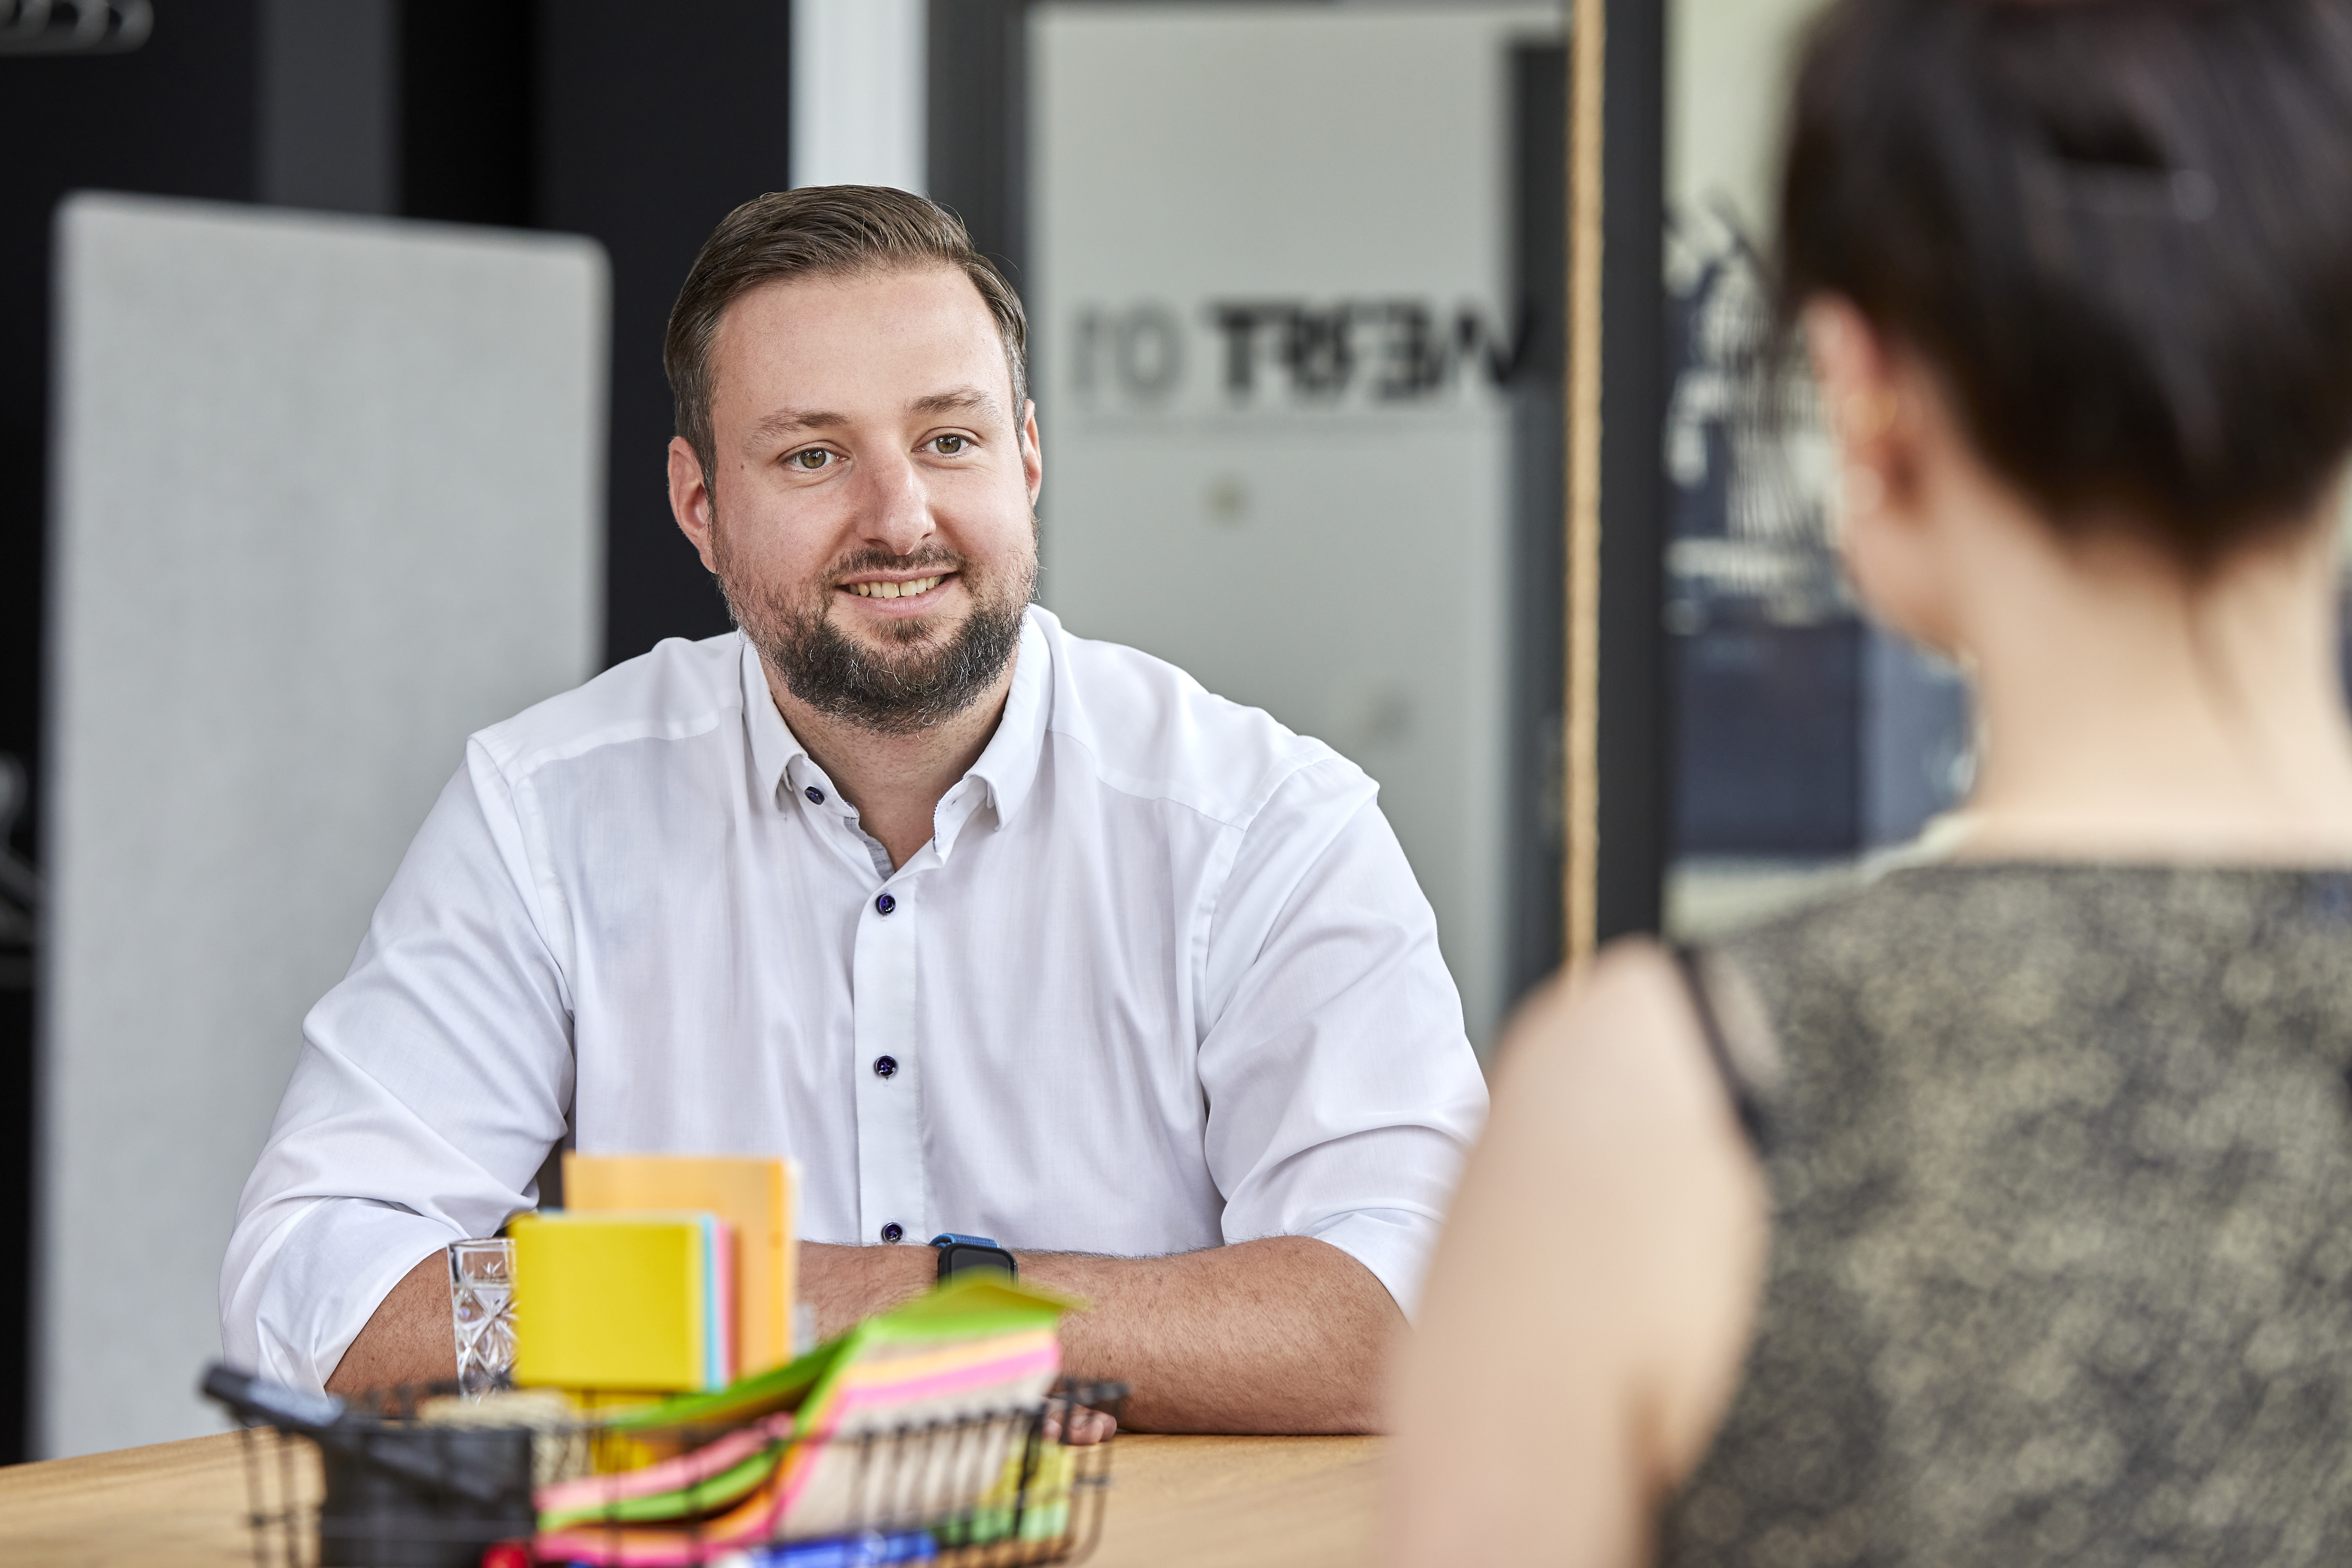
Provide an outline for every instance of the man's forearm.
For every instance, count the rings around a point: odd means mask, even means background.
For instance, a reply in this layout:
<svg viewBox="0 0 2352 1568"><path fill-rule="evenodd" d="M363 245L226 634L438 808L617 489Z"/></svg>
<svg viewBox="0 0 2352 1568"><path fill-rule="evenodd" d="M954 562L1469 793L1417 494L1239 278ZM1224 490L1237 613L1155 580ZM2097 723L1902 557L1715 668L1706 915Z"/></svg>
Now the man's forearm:
<svg viewBox="0 0 2352 1568"><path fill-rule="evenodd" d="M327 1381L328 1391L345 1395L372 1389L451 1380L457 1376L455 1338L446 1254L438 1249L419 1261L384 1298Z"/></svg>
<svg viewBox="0 0 2352 1568"><path fill-rule="evenodd" d="M1073 1377L1118 1380L1131 1385L1126 1425L1146 1430L1242 1433L1323 1433L1371 1431L1378 1416L1378 1371L1386 1343L1404 1320L1380 1280L1347 1253L1309 1237L1278 1237L1163 1258L1127 1258L1058 1253L1018 1253L1023 1279L1088 1301L1062 1328L1066 1369ZM444 1257L437 1251L420 1261L384 1299L327 1383L335 1394L454 1378L455 1354ZM928 1248L803 1245L801 1277L824 1336L922 1293L935 1278L936 1258Z"/></svg>
<svg viewBox="0 0 2352 1568"><path fill-rule="evenodd" d="M1126 1424L1147 1430L1238 1433L1325 1433L1372 1431L1378 1415L1378 1371L1386 1343L1404 1320L1381 1281L1346 1252L1309 1237L1278 1237L1164 1258L1126 1258L1054 1253L1017 1253L1024 1281L1086 1299L1090 1307L1064 1324L1065 1367L1074 1377L1118 1380L1132 1386ZM902 1302L927 1289L937 1266L928 1248L806 1246L802 1253L805 1293L817 1307L820 1331L830 1336L865 1314Z"/></svg>
<svg viewBox="0 0 2352 1568"><path fill-rule="evenodd" d="M1088 1300L1089 1310L1069 1317L1063 1331L1066 1366L1073 1376L1113 1378L1132 1385L1126 1424L1147 1430L1237 1433L1355 1433L1376 1429L1379 1370L1385 1347L1404 1319L1382 1283L1356 1259L1335 1247L1306 1237L1277 1237L1159 1258L1128 1259L1063 1254L1022 1256L1023 1278Z"/></svg>

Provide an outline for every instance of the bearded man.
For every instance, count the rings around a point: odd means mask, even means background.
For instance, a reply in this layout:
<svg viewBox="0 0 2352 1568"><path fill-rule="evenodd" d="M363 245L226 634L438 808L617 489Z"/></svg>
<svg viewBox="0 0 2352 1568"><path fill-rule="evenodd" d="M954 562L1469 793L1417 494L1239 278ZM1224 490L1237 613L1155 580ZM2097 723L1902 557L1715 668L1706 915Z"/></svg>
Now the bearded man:
<svg viewBox="0 0 2352 1568"><path fill-rule="evenodd" d="M444 1248L533 1206L550 1151L788 1154L802 1167L802 1289L825 1334L925 1289L938 1272L934 1232L995 1237L1027 1279L1087 1300L1063 1333L1070 1371L1131 1384L1130 1422L1166 1430L1351 1432L1375 1422L1378 1351L1409 1308L1459 1161L1486 1103L1431 915L1363 773L1339 755L1133 650L1073 637L1032 600L1042 468L1019 299L948 213L897 190L828 186L761 197L729 216L698 258L673 312L666 353L678 425L667 458L674 514L723 591L740 630L694 644L675 639L476 737L386 892L348 976L312 1010L290 1087L243 1202L222 1278L223 1340L230 1358L291 1384L351 1390L452 1374Z"/></svg>

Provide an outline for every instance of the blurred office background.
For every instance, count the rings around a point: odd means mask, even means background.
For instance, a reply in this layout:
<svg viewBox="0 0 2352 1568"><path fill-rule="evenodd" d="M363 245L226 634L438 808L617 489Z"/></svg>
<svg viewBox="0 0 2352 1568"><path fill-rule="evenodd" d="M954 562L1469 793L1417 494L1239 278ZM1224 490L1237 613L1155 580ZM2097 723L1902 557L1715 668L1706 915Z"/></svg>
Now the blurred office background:
<svg viewBox="0 0 2352 1568"><path fill-rule="evenodd" d="M1666 121L1664 212L1666 306L1664 608L1674 752L1672 827L1660 913L1676 935L1700 938L1846 880L1874 856L1900 851L1966 792L1974 750L1960 673L1861 620L1830 544L1830 450L1801 374L1775 364L1767 270L1779 127L1790 44L1820 0L1675 0L1664 51Z"/></svg>
<svg viewBox="0 0 2352 1568"><path fill-rule="evenodd" d="M210 1429L190 1384L215 1343L215 1277L235 1202L297 1049L301 1013L341 972L392 866L473 730L670 637L723 631L719 599L668 517L661 458L671 424L658 348L670 300L705 235L740 199L783 185L858 180L923 189L959 211L1026 297L1046 458L1041 597L1079 634L1131 642L1344 751L1369 771L1430 898L1478 1047L1559 958L1567 71L1563 6L1489 0L0 0L0 1460L104 1448ZM1809 423L1763 417L1769 187L1788 41L1818 0L1669 0L1643 32L1647 76L1623 101L1648 198L1612 188L1612 210L1660 220L1655 391L1606 393L1619 431L1654 432L1658 484L1632 536L1655 570L1602 580L1633 679L1607 686L1656 754L1613 773L1654 790L1605 927L1701 934L1832 886L1916 836L1966 789L1972 747L1958 677L1859 620L1830 550L1824 448Z"/></svg>

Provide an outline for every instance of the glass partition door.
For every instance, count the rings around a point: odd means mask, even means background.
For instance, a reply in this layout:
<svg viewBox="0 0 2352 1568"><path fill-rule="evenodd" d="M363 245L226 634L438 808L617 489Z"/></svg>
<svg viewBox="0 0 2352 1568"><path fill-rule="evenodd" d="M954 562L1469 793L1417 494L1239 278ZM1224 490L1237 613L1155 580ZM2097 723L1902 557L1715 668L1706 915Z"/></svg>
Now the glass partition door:
<svg viewBox="0 0 2352 1568"><path fill-rule="evenodd" d="M1442 943L1482 1049L1514 995L1558 963L1561 289L1564 276L1565 55L1557 5L1036 5L1028 21L1028 296L1047 479L1042 507L1044 599L1076 633L1126 642L1178 663L1213 689L1327 742L1366 769L1437 916Z"/></svg>

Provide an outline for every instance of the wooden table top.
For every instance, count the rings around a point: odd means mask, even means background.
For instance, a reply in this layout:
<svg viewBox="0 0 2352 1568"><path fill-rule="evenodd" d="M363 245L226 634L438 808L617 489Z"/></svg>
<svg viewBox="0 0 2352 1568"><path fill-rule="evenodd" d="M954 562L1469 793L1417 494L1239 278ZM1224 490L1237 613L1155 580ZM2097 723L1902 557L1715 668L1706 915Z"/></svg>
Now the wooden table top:
<svg viewBox="0 0 2352 1568"><path fill-rule="evenodd" d="M1117 1439L1103 1541L1090 1561L1100 1568L1134 1568L1145 1564L1199 1564L1205 1568L1326 1568L1369 1563L1372 1554L1378 1439L1359 1437L1220 1437L1126 1435ZM246 1522L247 1482L236 1434L226 1434L75 1458L0 1468L0 1563L41 1563L47 1568L136 1563L142 1568L250 1568L255 1555Z"/></svg>

